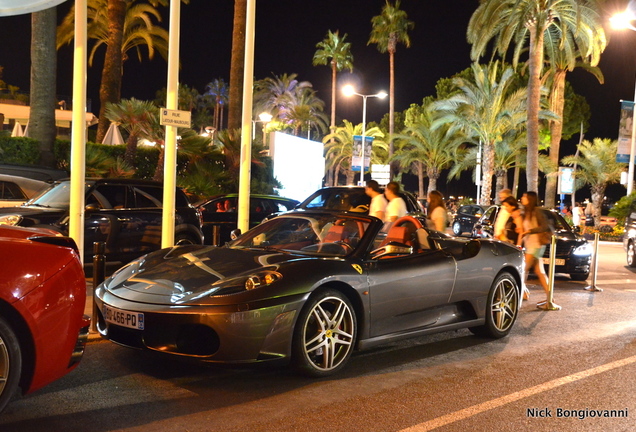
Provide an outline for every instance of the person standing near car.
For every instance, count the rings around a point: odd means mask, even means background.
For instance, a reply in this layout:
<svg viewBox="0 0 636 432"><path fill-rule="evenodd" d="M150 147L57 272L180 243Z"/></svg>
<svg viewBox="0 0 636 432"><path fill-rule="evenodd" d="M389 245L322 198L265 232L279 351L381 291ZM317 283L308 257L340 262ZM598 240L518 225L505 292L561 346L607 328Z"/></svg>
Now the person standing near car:
<svg viewBox="0 0 636 432"><path fill-rule="evenodd" d="M502 205L498 213L494 226L493 238L505 241L506 237L505 232L505 226L511 215L507 210L505 206ZM507 197L511 196L511 189L503 189L499 191L498 196L500 204L504 204L503 203Z"/></svg>
<svg viewBox="0 0 636 432"><path fill-rule="evenodd" d="M371 200L369 208L369 215L374 216L384 221L385 219L386 208L388 204L387 200L381 190L377 181L373 180L366 181L365 191L366 195L370 196Z"/></svg>
<svg viewBox="0 0 636 432"><path fill-rule="evenodd" d="M407 209L406 204L404 200L400 195L400 184L394 181L390 181L387 185L385 192L385 195L388 200L388 204L386 208L385 222L393 222L399 218L407 214Z"/></svg>
<svg viewBox="0 0 636 432"><path fill-rule="evenodd" d="M442 193L436 190L432 190L428 195L428 207L427 211L429 226L429 228L442 232L444 232L448 224L447 213Z"/></svg>
<svg viewBox="0 0 636 432"><path fill-rule="evenodd" d="M546 294L546 303L549 298L549 287L542 260L546 245L545 237L545 233L550 231L548 223L540 207L538 207L538 197L536 192L528 191L521 197L521 202L524 207L522 222L522 231L517 244L519 245L523 244L525 251L525 275L524 280L527 280L529 270L532 268ZM536 305L540 306L544 303L541 302Z"/></svg>

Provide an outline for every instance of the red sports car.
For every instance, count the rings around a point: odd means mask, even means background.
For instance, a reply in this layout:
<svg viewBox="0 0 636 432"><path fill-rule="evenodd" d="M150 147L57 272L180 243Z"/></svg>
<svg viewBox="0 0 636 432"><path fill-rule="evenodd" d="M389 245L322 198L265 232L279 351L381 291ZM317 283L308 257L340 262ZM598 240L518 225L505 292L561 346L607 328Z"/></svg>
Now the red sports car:
<svg viewBox="0 0 636 432"><path fill-rule="evenodd" d="M81 359L88 334L90 320L84 313L86 294L85 277L74 240L49 230L13 227L0 225L0 262L2 266L0 273L0 411L4 408L19 386L24 394L34 391L59 378L73 369Z"/></svg>

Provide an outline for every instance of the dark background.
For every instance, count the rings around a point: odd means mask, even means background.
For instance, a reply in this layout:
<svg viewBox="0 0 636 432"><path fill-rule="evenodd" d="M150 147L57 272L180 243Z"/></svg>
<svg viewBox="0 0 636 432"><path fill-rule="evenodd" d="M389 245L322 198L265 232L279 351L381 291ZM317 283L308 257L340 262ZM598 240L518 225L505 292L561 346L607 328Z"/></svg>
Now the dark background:
<svg viewBox="0 0 636 432"><path fill-rule="evenodd" d="M323 40L328 30L347 33L354 58L354 73L340 73L339 82L353 82L360 93L372 94L382 90L389 91L389 56L378 52L376 45L367 45L371 27L371 18L381 12L384 0L257 0L255 55L255 79L284 74L298 73L298 80L310 81L326 104L326 113L330 112L331 73L329 66L312 66L312 59L317 43ZM478 0L449 0L442 2L415 0L402 0L401 7L416 26L410 33L411 48L399 44L395 58L396 90L395 110L401 111L435 93L435 84L441 77L448 77L470 66L470 46L466 41L466 30L470 17L478 5ZM191 0L189 5L181 6L181 68L179 77L181 82L204 92L206 84L217 78L229 79L233 0ZM605 83L601 85L593 76L580 69L567 75L576 91L586 97L591 107L592 117L585 139L597 137L617 139L620 99L633 100L636 68L636 32L611 30L608 25L606 31L610 42L602 58L600 66L605 76ZM30 15L0 18L0 66L4 66L3 81L29 91L29 71ZM156 91L166 86L167 64L161 57L141 62L131 53L125 64L122 91L123 98L154 99ZM58 58L58 93L61 98L71 98L72 78L72 47L68 46L60 50ZM90 110L97 115L99 108L99 86L103 54L103 49L88 72L88 97L92 103ZM362 98L345 98L338 95L337 118L361 122ZM388 110L388 100L368 99L367 121L379 121ZM443 180L438 187L448 195L474 194L474 189L463 182L447 184ZM613 12L626 8L627 2L623 0L605 1L604 12L606 20ZM563 143L561 156L574 153L579 137L575 136L571 141ZM62 19L72 4L70 0L58 7L58 21ZM616 185L608 192L619 197L624 194L624 188ZM168 9L163 8L164 26L168 26Z"/></svg>

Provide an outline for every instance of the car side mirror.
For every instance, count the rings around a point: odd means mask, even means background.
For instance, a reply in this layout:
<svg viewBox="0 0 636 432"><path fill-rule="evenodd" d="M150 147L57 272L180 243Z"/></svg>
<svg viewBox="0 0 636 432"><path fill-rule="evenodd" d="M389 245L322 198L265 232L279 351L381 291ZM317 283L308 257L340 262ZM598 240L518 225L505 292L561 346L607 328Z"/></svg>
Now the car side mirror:
<svg viewBox="0 0 636 432"><path fill-rule="evenodd" d="M231 240L235 240L236 239L242 234L241 229L237 229L239 228L236 229L231 231L230 236Z"/></svg>
<svg viewBox="0 0 636 432"><path fill-rule="evenodd" d="M95 211L99 210L99 206L97 204L91 203L92 204L87 204L85 207L85 211Z"/></svg>
<svg viewBox="0 0 636 432"><path fill-rule="evenodd" d="M481 242L477 240L473 239L464 244L462 252L463 257L466 258L472 258L478 255L481 249Z"/></svg>

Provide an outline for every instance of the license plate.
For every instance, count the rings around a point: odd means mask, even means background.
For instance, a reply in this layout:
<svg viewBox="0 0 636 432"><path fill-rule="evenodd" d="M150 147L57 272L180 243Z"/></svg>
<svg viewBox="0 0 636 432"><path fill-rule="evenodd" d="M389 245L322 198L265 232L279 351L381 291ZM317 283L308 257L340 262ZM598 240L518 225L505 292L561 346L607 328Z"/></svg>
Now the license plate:
<svg viewBox="0 0 636 432"><path fill-rule="evenodd" d="M555 265L560 266L564 266L565 264L565 259L557 259L559 258L555 259ZM542 258L544 264L548 264L548 266L550 262L550 258Z"/></svg>
<svg viewBox="0 0 636 432"><path fill-rule="evenodd" d="M144 313L133 312L117 309L103 304L102 309L103 315L106 321L112 324L124 327L140 330L144 330Z"/></svg>

